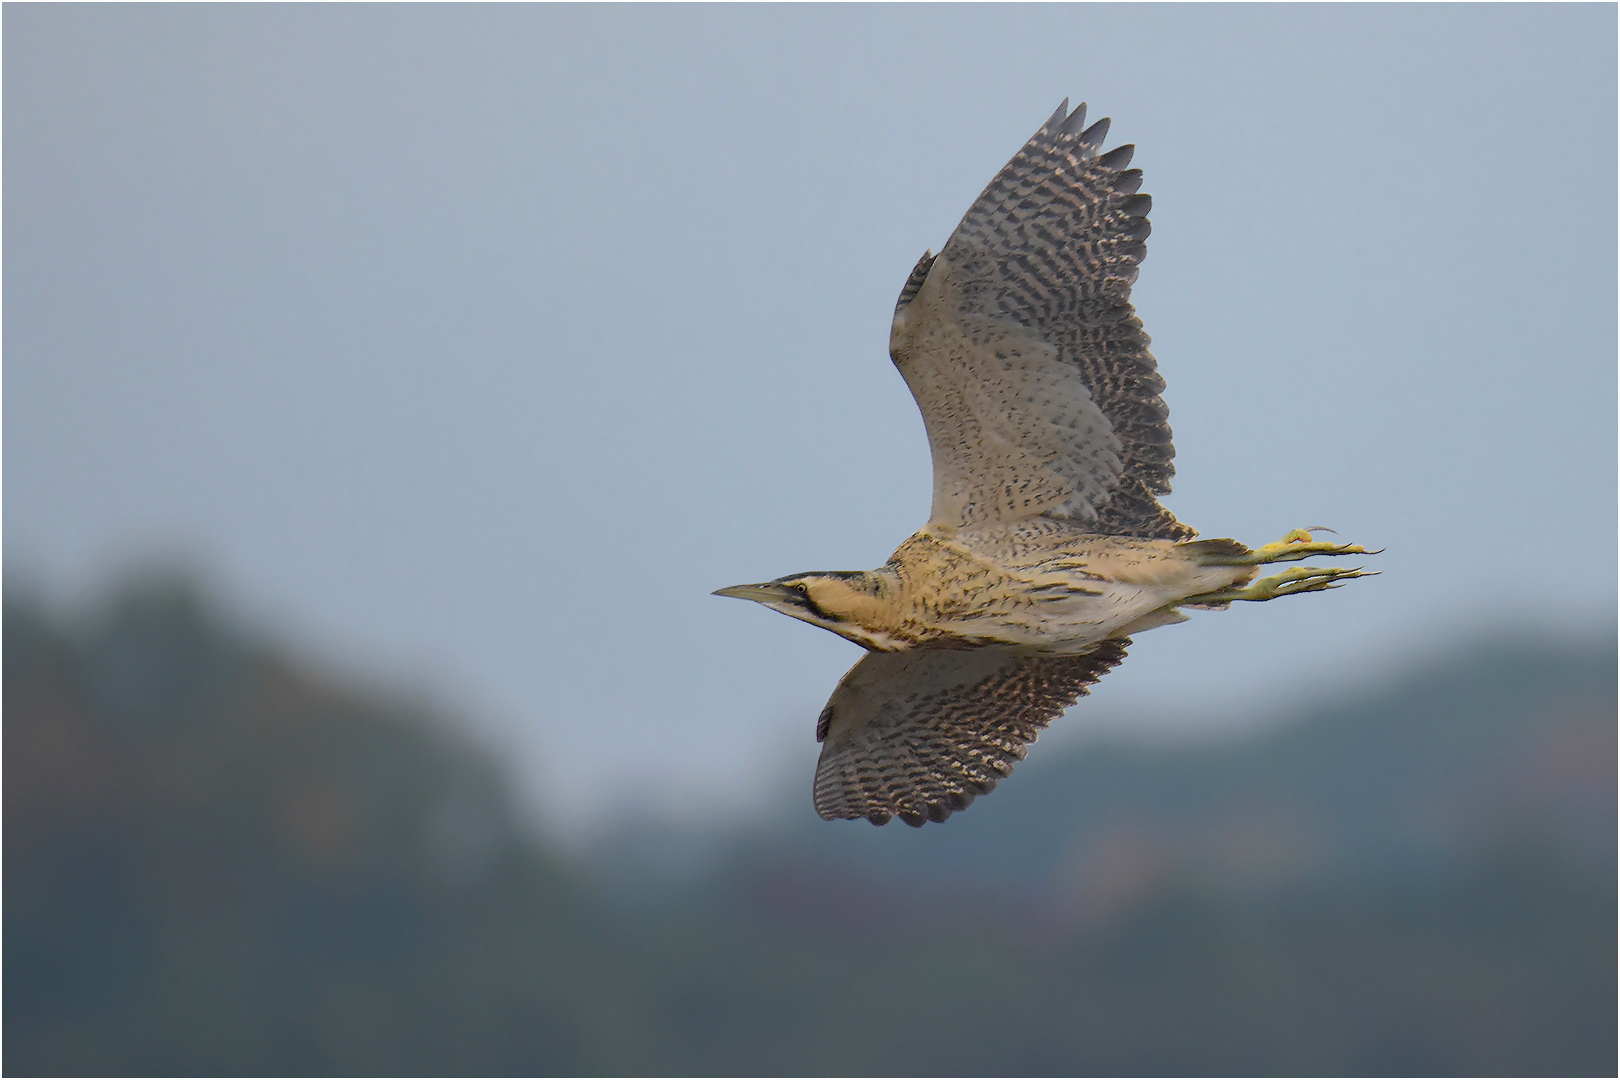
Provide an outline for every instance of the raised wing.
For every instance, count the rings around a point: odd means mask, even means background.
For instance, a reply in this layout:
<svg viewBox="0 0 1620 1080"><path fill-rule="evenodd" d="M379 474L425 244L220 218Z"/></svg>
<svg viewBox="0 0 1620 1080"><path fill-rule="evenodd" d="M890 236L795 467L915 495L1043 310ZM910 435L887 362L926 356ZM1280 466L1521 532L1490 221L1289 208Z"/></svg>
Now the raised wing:
<svg viewBox="0 0 1620 1080"><path fill-rule="evenodd" d="M924 255L899 297L891 335L891 354L919 404L930 440L934 470L932 522L958 527L1044 515L1069 520L1100 533L1180 539L1196 535L1156 502L1169 488L1173 453L1161 378L1128 298L1148 237L1150 197L1137 194L1142 172L1128 168L1133 146L1098 154L1109 120L1084 128L1085 105L1068 114L1066 102L982 192L938 256Z"/></svg>
<svg viewBox="0 0 1620 1080"><path fill-rule="evenodd" d="M824 743L814 782L814 805L823 819L864 818L881 825L896 815L912 826L945 819L1007 776L1042 728L1085 693L1087 688L1123 658L1129 639L1104 640L1088 653L1073 655L1035 654L996 647L961 650L929 649L867 653L843 678L820 717L816 738Z"/></svg>

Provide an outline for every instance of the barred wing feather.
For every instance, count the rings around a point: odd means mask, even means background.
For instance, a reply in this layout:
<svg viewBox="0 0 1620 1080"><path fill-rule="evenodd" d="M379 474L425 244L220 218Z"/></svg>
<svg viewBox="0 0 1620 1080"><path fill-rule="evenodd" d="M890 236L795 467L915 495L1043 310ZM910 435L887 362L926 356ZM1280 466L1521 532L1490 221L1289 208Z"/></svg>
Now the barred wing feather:
<svg viewBox="0 0 1620 1080"><path fill-rule="evenodd" d="M995 786L1025 755L1025 746L1124 656L1129 638L1105 640L1083 655L1042 654L995 647L962 650L928 649L868 653L844 676L821 715L816 736L824 743L814 782L814 804L822 818L866 818L879 825L896 816L914 826L941 821Z"/></svg>
<svg viewBox="0 0 1620 1080"><path fill-rule="evenodd" d="M1161 393L1164 386L1129 298L1149 232L1150 197L1137 194L1141 171L1128 168L1132 146L1099 153L1108 120L1084 128L1084 104L1069 114L1066 102L982 192L938 256L924 255L901 292L891 334L891 355L916 398L927 428L934 464L933 523L959 527L1045 515L1070 520L1098 533L1182 539L1196 534L1157 503L1173 476L1171 434Z"/></svg>

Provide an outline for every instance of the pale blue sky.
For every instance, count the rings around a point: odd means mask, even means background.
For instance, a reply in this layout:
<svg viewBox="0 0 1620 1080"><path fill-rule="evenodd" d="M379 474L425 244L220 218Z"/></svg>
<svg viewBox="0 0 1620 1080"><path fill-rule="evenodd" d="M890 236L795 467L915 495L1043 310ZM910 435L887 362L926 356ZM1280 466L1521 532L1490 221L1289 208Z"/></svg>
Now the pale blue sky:
<svg viewBox="0 0 1620 1080"><path fill-rule="evenodd" d="M941 245L976 193L1066 95L1115 120L1109 144L1135 142L1155 225L1136 300L1168 383L1180 470L1169 506L1206 534L1262 543L1297 525L1334 525L1345 539L1387 546L1378 577L1331 594L1252 606L1152 632L1042 744L1111 723L1190 731L1239 723L1316 694L1336 694L1467 636L1538 627L1613 625L1616 591L1616 10L1612 5L843 7L7 6L4 11L5 560L61 604L83 603L123 569L156 559L191 561L246 618L296 636L311 658L429 690L503 750L524 791L565 829L642 805L667 813L748 812L782 784L809 798L814 719L855 647L710 589L802 570L873 567L926 518L930 476L921 420L885 352L893 299L918 254Z"/></svg>

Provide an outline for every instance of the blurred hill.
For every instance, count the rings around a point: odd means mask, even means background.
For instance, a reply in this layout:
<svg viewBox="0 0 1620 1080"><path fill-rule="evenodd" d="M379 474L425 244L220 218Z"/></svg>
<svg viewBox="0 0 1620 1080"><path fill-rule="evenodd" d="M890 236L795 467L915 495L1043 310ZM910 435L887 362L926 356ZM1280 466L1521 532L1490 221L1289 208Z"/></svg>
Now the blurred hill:
<svg viewBox="0 0 1620 1080"><path fill-rule="evenodd" d="M498 771L416 703L358 692L290 665L275 647L221 624L183 583L136 584L90 625L64 626L9 596L5 614L4 1065L9 1074L1129 1074L1612 1075L1616 1065L1616 642L1509 642L1478 648L1352 700L1277 721L1249 737L1194 746L1048 748L970 813L922 830L815 821L802 784L754 821L694 834L644 822L580 859L552 852L518 826Z"/></svg>

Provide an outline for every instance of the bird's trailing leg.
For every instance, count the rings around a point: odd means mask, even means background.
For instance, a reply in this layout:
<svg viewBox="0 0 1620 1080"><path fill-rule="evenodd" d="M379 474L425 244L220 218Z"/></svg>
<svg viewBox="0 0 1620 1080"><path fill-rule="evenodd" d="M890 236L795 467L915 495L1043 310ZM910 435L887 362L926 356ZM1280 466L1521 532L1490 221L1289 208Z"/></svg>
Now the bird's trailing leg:
<svg viewBox="0 0 1620 1080"><path fill-rule="evenodd" d="M1260 579L1244 587L1235 587L1189 597L1181 602L1190 605L1202 605L1240 601L1264 601L1291 594L1319 591L1340 587L1347 579L1368 576L1376 576L1376 572L1367 572L1360 567L1349 569L1326 567L1305 566L1290 569L1279 574Z"/></svg>
<svg viewBox="0 0 1620 1080"><path fill-rule="evenodd" d="M1334 556L1356 554L1379 554L1360 545L1316 542L1311 533L1318 531L1332 532L1323 526L1292 530L1278 541L1258 548L1234 554L1216 551L1201 555L1199 560L1205 565L1260 565L1282 562L1300 561L1315 555Z"/></svg>
<svg viewBox="0 0 1620 1080"><path fill-rule="evenodd" d="M1194 542L1208 545L1198 554L1201 565L1258 566L1273 563L1299 561L1314 555L1378 554L1359 545L1318 542L1313 539L1312 532L1331 530L1321 527L1292 530L1278 541L1252 550L1232 541ZM1351 569L1306 566L1297 568L1244 585L1235 584L1227 588L1189 597L1181 602L1190 605L1208 605L1240 601L1264 601L1287 595L1337 588L1349 579L1375 575L1359 567Z"/></svg>

